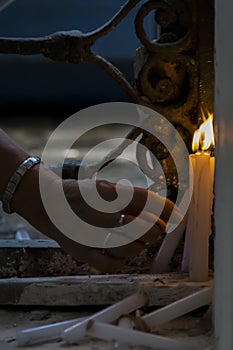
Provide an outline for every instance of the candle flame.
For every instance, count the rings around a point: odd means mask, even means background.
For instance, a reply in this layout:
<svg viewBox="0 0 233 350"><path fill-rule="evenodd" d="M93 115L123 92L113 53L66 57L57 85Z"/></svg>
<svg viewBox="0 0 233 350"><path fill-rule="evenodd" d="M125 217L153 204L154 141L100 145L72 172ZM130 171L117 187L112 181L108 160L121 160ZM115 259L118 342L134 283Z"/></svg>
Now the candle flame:
<svg viewBox="0 0 233 350"><path fill-rule="evenodd" d="M208 113L208 118L200 125L199 129L194 132L192 144L192 148L193 152L204 151L206 151L215 146L214 139L213 120L213 113Z"/></svg>

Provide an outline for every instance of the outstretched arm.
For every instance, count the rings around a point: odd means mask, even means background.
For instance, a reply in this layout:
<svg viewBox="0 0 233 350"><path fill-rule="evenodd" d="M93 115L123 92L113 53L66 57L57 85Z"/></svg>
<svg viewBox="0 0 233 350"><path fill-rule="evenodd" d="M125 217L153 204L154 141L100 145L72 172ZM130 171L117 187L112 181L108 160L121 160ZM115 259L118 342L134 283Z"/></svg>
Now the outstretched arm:
<svg viewBox="0 0 233 350"><path fill-rule="evenodd" d="M156 207L163 199L152 192L141 188L134 188L134 194L130 203L122 212L108 213L99 212L86 204L80 192L80 187L92 185L93 180L85 180L79 181L71 179L63 180L51 171L47 169L41 164L36 164L25 174L17 187L12 199L11 206L12 210L18 213L40 231L60 244L62 248L76 258L82 261L87 262L102 271L110 271L116 269L124 262L127 256L131 256L142 250L147 242L153 243L157 238L165 229L167 221L174 207L172 201L166 200L164 209L160 217L156 217ZM47 188L56 193L59 185L62 183L66 197L74 212L84 220L95 226L115 227L122 213L124 214L124 224L130 222L142 212L142 216L139 224L146 229L148 222L152 221L156 222L141 238L131 243L121 247L107 249L107 254L103 254L101 249L92 248L78 243L67 237L64 233L59 231L51 221L44 207L41 197L39 182L39 169ZM1 166L0 177L0 200L11 177L17 168L29 155L8 136L4 131L0 129L0 162ZM99 193L105 200L110 201L114 200L117 196L115 184L105 181L98 180L96 185ZM145 203L149 195L154 204L154 211L142 211ZM130 190L126 185L122 187L125 194ZM177 210L177 217L180 215ZM54 203L56 207L56 200Z"/></svg>

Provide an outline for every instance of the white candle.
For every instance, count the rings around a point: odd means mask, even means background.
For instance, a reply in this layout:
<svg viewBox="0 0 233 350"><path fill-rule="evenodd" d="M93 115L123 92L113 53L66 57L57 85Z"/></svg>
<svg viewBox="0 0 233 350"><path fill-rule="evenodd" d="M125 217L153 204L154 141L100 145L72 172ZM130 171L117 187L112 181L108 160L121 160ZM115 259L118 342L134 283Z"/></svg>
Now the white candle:
<svg viewBox="0 0 233 350"><path fill-rule="evenodd" d="M187 261L187 253L184 253L183 270L186 263L188 265L190 277L192 281L204 281L208 280L209 260L209 236L211 233L211 219L213 196L214 166L214 157L211 157L209 153L205 152L198 152L189 156L193 167L193 192L188 214L186 234L186 238L185 251L188 251L189 257L189 261L185 263L185 258Z"/></svg>
<svg viewBox="0 0 233 350"><path fill-rule="evenodd" d="M166 323L181 316L186 314L202 306L208 305L212 302L213 287L208 287L181 299L174 302L166 306L147 314L141 318L142 322L146 324L146 325L150 330L154 328L159 325Z"/></svg>
<svg viewBox="0 0 233 350"><path fill-rule="evenodd" d="M186 215L184 218L178 226L174 230L174 231L167 233L157 254L152 264L151 269L151 273L165 273L170 271L170 268L171 260L180 241L185 230L186 222Z"/></svg>
<svg viewBox="0 0 233 350"><path fill-rule="evenodd" d="M130 316L126 315L121 317L118 322L118 327L121 327L127 329L133 329L135 327L135 323L133 319ZM119 350L129 350L129 348L127 344L116 341L114 345L114 348L119 348Z"/></svg>
<svg viewBox="0 0 233 350"><path fill-rule="evenodd" d="M83 321L79 322L71 327L66 329L63 334L63 339L69 343L76 343L82 339L85 336L87 328L88 328L91 322L95 321L108 322L112 322L116 320L121 316L130 313L135 310L139 308L148 304L148 297L146 293L140 292L132 295L115 304L110 306L103 310L87 318Z"/></svg>
<svg viewBox="0 0 233 350"><path fill-rule="evenodd" d="M61 339L62 335L62 332L67 328L72 326L85 319L85 317L81 317L83 318L78 318L70 320L55 323L32 328L19 331L16 336L17 345L21 346L26 345L31 345L39 343L41 343L53 340L57 340Z"/></svg>
<svg viewBox="0 0 233 350"><path fill-rule="evenodd" d="M89 327L86 331L86 335L96 338L105 340L110 341L116 341L119 343L126 344L132 346L143 346L152 348L156 349L173 350L195 350L198 348L193 344L186 341L182 341L171 338L155 335L140 331L130 329L126 329L121 327L107 324L100 322L93 321L93 322L89 324Z"/></svg>

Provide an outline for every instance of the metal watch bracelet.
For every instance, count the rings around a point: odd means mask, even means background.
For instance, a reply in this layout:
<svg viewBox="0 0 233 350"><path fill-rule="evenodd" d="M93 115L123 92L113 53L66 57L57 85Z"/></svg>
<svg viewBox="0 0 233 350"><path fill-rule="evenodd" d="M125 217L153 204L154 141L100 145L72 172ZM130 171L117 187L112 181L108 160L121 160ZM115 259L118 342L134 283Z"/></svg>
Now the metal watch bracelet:
<svg viewBox="0 0 233 350"><path fill-rule="evenodd" d="M5 212L9 214L14 212L11 208L11 204L13 196L21 180L28 170L32 168L35 165L41 162L41 158L37 156L30 156L25 160L21 163L12 176L9 181L6 188L2 198L2 207Z"/></svg>

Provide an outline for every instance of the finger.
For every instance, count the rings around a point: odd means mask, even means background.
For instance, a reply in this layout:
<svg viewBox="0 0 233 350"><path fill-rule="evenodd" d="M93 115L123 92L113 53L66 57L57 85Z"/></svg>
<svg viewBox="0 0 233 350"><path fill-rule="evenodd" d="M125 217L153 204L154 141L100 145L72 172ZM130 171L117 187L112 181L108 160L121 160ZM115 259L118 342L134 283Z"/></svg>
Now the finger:
<svg viewBox="0 0 233 350"><path fill-rule="evenodd" d="M148 226L148 220L141 219L137 218L137 225L139 225L142 232L146 232L141 237L128 244L118 247L107 249L107 250L112 256L119 257L127 256L128 257L133 256L137 254L150 245L155 243L160 235L164 232L166 226L164 222L160 219L157 220L156 223L151 226L151 222ZM128 215L126 215L124 221L125 224L129 223L136 218ZM123 234L127 235L132 236L128 230L127 226L123 227ZM144 218L149 218L146 214Z"/></svg>
<svg viewBox="0 0 233 350"><path fill-rule="evenodd" d="M138 217L143 220L148 222L149 223L153 223L153 224L157 223L158 225L162 225L164 230L165 230L166 224L162 219L155 214L151 212L147 211L143 211L139 212L140 211L136 210L133 209L128 212L124 210L123 213L129 217L132 217L132 219L138 218ZM124 220L125 224L127 220Z"/></svg>
<svg viewBox="0 0 233 350"><path fill-rule="evenodd" d="M147 208L146 206L147 211L150 211L158 214L158 211L161 210L161 214L159 215L163 221L168 222L169 218L173 212L173 221L179 221L182 219L182 215L178 207L170 200L157 194L152 191L143 189L141 188L135 187L134 190L134 195L130 205L127 210L131 210L138 209L136 210L141 210L144 208L141 206L145 205L145 204L147 200Z"/></svg>
<svg viewBox="0 0 233 350"><path fill-rule="evenodd" d="M143 221L150 225L150 226L157 225L163 233L165 231L166 227L166 223L159 217L153 213L145 211L142 211L142 212L136 215L135 216L135 212L130 213L126 214L124 219L123 223L126 224L134 220L138 220L138 222L143 223Z"/></svg>
<svg viewBox="0 0 233 350"><path fill-rule="evenodd" d="M147 202L147 206L146 210L158 214L158 211L161 211L160 217L167 223L172 213L172 223L179 222L182 220L183 216L180 211L178 207L170 200L153 192L144 188L134 187L133 192L133 197L128 206L124 210L124 212L133 214L140 213L144 208ZM116 184L102 180L98 182L98 189L103 198L110 201L117 198ZM124 192L125 196L131 196L132 191L132 187L117 184Z"/></svg>

